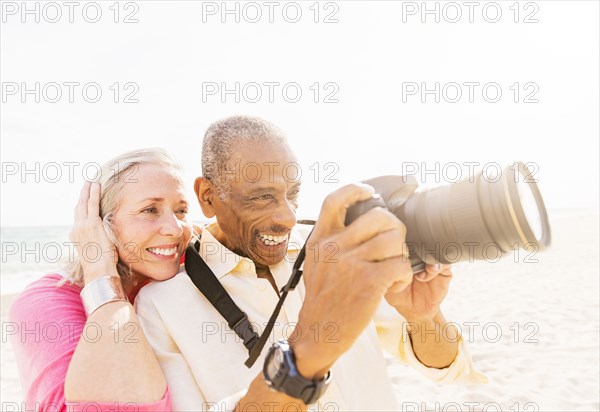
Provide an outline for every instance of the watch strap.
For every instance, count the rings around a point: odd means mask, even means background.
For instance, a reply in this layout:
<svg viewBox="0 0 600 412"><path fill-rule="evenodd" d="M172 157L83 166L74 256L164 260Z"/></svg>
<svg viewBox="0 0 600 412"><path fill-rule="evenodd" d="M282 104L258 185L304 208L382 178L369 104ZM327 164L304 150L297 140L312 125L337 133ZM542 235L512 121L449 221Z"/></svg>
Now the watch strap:
<svg viewBox="0 0 600 412"><path fill-rule="evenodd" d="M265 365L263 369L263 373L268 384L273 389L282 392L291 397L302 400L305 404L309 405L317 402L327 389L332 379L330 370L324 378L317 380L311 380L304 377L298 372L295 357L293 352L285 340L280 340L272 346L268 356L265 360ZM279 367L276 376L268 376L268 363L273 361L273 352L280 349L283 353L283 362Z"/></svg>

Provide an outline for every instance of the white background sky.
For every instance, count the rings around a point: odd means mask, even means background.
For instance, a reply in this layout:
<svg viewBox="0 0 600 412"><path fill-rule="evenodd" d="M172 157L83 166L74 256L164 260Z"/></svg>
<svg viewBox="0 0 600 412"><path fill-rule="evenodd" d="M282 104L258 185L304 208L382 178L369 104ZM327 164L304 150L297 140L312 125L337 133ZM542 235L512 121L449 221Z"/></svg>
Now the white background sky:
<svg viewBox="0 0 600 412"><path fill-rule="evenodd" d="M29 9L40 8L40 23L34 14L22 15L22 2L2 2L2 7L0 76L3 87L1 115L1 159L2 163L1 226L71 224L72 211L82 182L82 166L89 162L101 163L129 149L158 146L166 148L184 165L189 195L193 200L192 180L200 174L200 150L204 131L212 121L234 114L260 115L285 129L303 166L304 183L301 216L315 216L323 196L343 183L385 174L401 174L403 165L414 161L431 169L436 163L493 162L505 164L520 160L536 163L540 189L549 208L598 208L599 166L599 3L595 1L476 2L471 20L465 3L427 2L428 8L440 7L440 23L432 14L421 17L422 2L362 1L322 2L298 2L303 15L296 24L285 20L296 16L290 2L275 2L272 24L269 20L269 7L257 1L263 16L256 24L243 20L254 18L256 10L238 2L240 16L202 13L222 6L222 2L157 1L120 2L119 24L114 22L114 1L98 2L103 13L98 23L87 23L81 10L86 6L88 20L96 17L90 2L78 2L70 24L68 7L57 1L63 17L53 24L57 9L42 2L27 1ZM297 103L286 102L279 86L271 103L264 85L260 102L235 102L234 96L203 96L203 82L229 85L272 82L300 84L302 96ZM403 98L403 83L436 84L480 82L470 103L467 86L462 86L463 97L455 104L429 94L425 103L419 94ZM12 83L33 89L36 84L61 83L63 96L56 104L32 95L11 94ZM78 86L71 104L65 82L99 83L103 94L98 103L86 103ZM67 167L62 167L62 178L52 183L56 170L43 167L50 162L78 162L71 183ZM481 85L494 82L499 85L503 93L497 104L485 101ZM127 82L136 83L138 103L122 103L130 89L122 90ZM337 104L322 102L334 86L324 90L325 83L335 83ZM109 87L119 81L122 91L117 104ZM310 87L317 82L322 86L318 104ZM518 81L521 91L516 104L511 86ZM537 86L536 103L522 102ZM39 175L22 173L22 166L33 170L38 163ZM457 4L463 15L457 23L450 23L457 10ZM203 217L193 201L192 219ZM123 23L126 16L133 12L137 23ZM314 166L319 161L320 175L315 184ZM329 171L339 183L324 182ZM497 23L485 21L495 19L498 7L503 12ZM447 89L447 99L454 99L455 89ZM329 14L338 23L323 23ZM55 89L47 89L49 99L54 98ZM320 10L318 23L314 22L316 7ZM435 184L431 175L425 184Z"/></svg>

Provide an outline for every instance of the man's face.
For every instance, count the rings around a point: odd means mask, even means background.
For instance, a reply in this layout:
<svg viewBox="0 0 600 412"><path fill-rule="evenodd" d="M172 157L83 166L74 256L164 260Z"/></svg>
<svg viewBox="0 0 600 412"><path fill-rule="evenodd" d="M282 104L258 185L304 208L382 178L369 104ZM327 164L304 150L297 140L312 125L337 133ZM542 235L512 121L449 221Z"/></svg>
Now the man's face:
<svg viewBox="0 0 600 412"><path fill-rule="evenodd" d="M300 188L300 174L299 166L290 148L285 145L269 143L261 143L240 146L232 158L235 166L235 173L228 174L229 192L226 199L222 200L215 195L213 205L220 231L220 241L231 250L254 261L258 266L268 266L280 262L286 255L290 232L296 223L297 200Z"/></svg>

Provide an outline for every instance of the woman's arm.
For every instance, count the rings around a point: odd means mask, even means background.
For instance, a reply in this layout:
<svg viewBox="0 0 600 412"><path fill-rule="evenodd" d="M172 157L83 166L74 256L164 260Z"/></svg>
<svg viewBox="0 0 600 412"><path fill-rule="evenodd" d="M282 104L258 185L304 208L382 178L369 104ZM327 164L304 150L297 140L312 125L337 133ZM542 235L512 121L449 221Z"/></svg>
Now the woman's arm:
<svg viewBox="0 0 600 412"><path fill-rule="evenodd" d="M70 402L92 401L99 402L128 402L143 403L159 401L165 395L166 387L164 376L149 344L142 331L132 305L125 301L113 301L102 306L89 315L69 366L65 382L65 397ZM75 210L75 224L71 233L71 239L76 243L83 267L85 285L101 276L118 276L116 265L117 251L105 232L99 213L100 189L99 184L86 182ZM101 259L86 260L85 245L91 243L98 245L103 252Z"/></svg>
<svg viewBox="0 0 600 412"><path fill-rule="evenodd" d="M166 389L166 383L158 362L143 333L132 306L129 302L115 301L104 305L89 316L83 331L84 336L79 340L68 369L65 382L65 396L68 402L94 401L101 402L132 402L139 403L156 402L164 397Z"/></svg>
<svg viewBox="0 0 600 412"><path fill-rule="evenodd" d="M13 325L14 333L10 335L11 344L15 350L16 360L22 385L24 401L23 410L82 411L125 411L129 410L146 411L171 411L171 405L168 390L163 397L159 402L139 404L135 410L130 405L117 403L117 399L111 399L106 406L93 398L87 398L85 402L67 404L65 397L65 378L75 350L80 340L95 341L97 325L86 323L86 318L79 294L81 288L67 283L57 288L57 284L62 277L58 274L48 274L29 285L16 298L9 311L7 322ZM97 380L98 387L105 385L109 382Z"/></svg>

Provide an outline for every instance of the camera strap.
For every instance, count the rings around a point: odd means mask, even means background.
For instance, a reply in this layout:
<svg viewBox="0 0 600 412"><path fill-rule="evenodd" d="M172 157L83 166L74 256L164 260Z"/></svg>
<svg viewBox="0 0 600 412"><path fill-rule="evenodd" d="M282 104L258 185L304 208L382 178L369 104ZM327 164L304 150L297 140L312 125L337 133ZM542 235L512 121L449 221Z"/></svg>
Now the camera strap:
<svg viewBox="0 0 600 412"><path fill-rule="evenodd" d="M250 351L249 357L244 364L249 368L253 366L265 345L283 305L289 291L293 291L300 281L303 271L300 269L305 258L305 254L306 244L314 228L313 228L307 238L295 262L292 270L292 274L289 279L287 284L281 289L281 294L280 299L269 320L263 332L255 346ZM297 222L301 224L310 224L314 225L316 221L306 221L305 220Z"/></svg>
<svg viewBox="0 0 600 412"><path fill-rule="evenodd" d="M257 342L259 337L252 327L247 316L235 303L219 281L214 273L202 258L199 253L200 243L198 239L194 244L190 244L186 249L185 264L185 268L188 275L194 284L226 321L231 329L242 339L244 345L250 352Z"/></svg>
<svg viewBox="0 0 600 412"><path fill-rule="evenodd" d="M269 337L286 298L289 292L294 290L301 278L302 274L301 266L305 258L306 241L299 253L293 267L292 274L287 283L281 290L280 298L263 332L260 336L255 332L246 315L236 304L221 284L216 276L199 254L200 240L190 245L186 248L185 265L186 272L198 289L227 322L229 326L242 340L249 353L249 357L245 363L248 368L252 367L260 355ZM313 225L317 222L310 220L299 220L299 224ZM312 235L312 229L307 239Z"/></svg>

